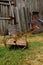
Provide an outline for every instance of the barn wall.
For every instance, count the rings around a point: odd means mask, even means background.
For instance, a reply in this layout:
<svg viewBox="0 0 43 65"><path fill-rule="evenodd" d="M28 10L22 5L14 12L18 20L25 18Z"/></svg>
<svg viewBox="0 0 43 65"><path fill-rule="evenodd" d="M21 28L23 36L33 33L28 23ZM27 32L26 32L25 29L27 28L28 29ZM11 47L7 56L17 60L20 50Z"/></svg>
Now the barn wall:
<svg viewBox="0 0 43 65"><path fill-rule="evenodd" d="M18 22L17 27L17 31L21 32L21 31L25 32L30 30L28 29L30 29L28 24L31 22L31 15L30 17L29 12L38 11L40 12L40 17L42 15L43 17L43 0L16 0L16 7L13 5L12 4L13 12L14 14L15 12L16 20L17 24ZM10 6L8 4L4 5L1 5L1 2L0 5L0 17L5 17L10 18L8 17L12 15L10 10ZM14 25L14 20L10 20L12 19L8 20L0 20L0 33L4 33L4 30L6 30L9 22L12 22ZM15 2L14 0L13 1ZM14 2L14 4L15 4L15 3Z"/></svg>
<svg viewBox="0 0 43 65"><path fill-rule="evenodd" d="M22 5L23 8L24 5L29 8L30 11L41 11L43 10L42 6L43 8L43 0L16 0L16 4L18 7L19 9ZM41 9L42 10L40 10L40 9Z"/></svg>
<svg viewBox="0 0 43 65"><path fill-rule="evenodd" d="M23 22L21 24L22 30L26 30L24 31L29 30L29 27L28 22L29 24L31 20L28 19L32 17L29 16L29 12L33 13L31 12L36 11L40 12L40 17L41 15L41 14L43 11L42 6L43 6L42 2L43 0L16 0L16 4L20 13L20 15L21 21L19 22Z"/></svg>
<svg viewBox="0 0 43 65"><path fill-rule="evenodd" d="M7 18L9 18L10 14L10 8L8 4L5 4L1 3L3 4L0 3L0 33L3 34L4 32L5 31L6 31L8 26L8 22L11 22L11 20L4 20ZM3 18L4 18L5 19L3 19Z"/></svg>

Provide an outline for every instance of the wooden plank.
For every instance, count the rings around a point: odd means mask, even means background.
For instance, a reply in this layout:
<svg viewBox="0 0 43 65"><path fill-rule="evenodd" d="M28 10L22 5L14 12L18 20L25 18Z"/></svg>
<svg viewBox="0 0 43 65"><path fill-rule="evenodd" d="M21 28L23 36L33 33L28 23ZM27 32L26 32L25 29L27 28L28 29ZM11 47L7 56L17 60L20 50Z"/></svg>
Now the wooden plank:
<svg viewBox="0 0 43 65"><path fill-rule="evenodd" d="M1 4L1 18L3 14L3 8Z"/></svg>
<svg viewBox="0 0 43 65"><path fill-rule="evenodd" d="M0 2L9 2L9 0L0 0Z"/></svg>
<svg viewBox="0 0 43 65"><path fill-rule="evenodd" d="M10 20L12 18L8 17L0 17L0 20Z"/></svg>
<svg viewBox="0 0 43 65"><path fill-rule="evenodd" d="M0 33L3 34L3 31L2 20L0 20Z"/></svg>
<svg viewBox="0 0 43 65"><path fill-rule="evenodd" d="M23 7L20 8L20 12L21 16L20 14L21 20L20 19L21 23L22 32L26 32L26 26L25 21L24 12Z"/></svg>
<svg viewBox="0 0 43 65"><path fill-rule="evenodd" d="M1 15L1 4L0 6L0 17Z"/></svg>
<svg viewBox="0 0 43 65"><path fill-rule="evenodd" d="M6 45L14 45L21 46L25 46L26 48L27 44L27 41L25 40L20 39L16 41L14 39L12 38L10 39L6 42ZM13 42L15 41L16 43Z"/></svg>
<svg viewBox="0 0 43 65"><path fill-rule="evenodd" d="M13 17L14 17L13 7L10 2L9 0L10 9L12 18Z"/></svg>
<svg viewBox="0 0 43 65"><path fill-rule="evenodd" d="M0 1L0 5L4 5L7 6L5 5L10 6L9 3L1 2ZM15 5L13 4L11 3L11 5Z"/></svg>
<svg viewBox="0 0 43 65"><path fill-rule="evenodd" d="M19 15L19 11L18 7L15 7L15 9L16 21L18 23L17 25L17 29L20 33L21 31L21 24Z"/></svg>
<svg viewBox="0 0 43 65"><path fill-rule="evenodd" d="M6 17L6 6L3 6L2 4L3 10L2 9L3 13L3 17Z"/></svg>

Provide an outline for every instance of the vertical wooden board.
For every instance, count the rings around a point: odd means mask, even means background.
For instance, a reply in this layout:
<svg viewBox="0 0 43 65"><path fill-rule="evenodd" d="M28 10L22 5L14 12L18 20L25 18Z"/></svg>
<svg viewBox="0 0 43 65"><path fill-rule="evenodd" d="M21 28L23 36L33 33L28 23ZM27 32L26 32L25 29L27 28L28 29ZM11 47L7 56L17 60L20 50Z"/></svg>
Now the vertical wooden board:
<svg viewBox="0 0 43 65"><path fill-rule="evenodd" d="M8 17L8 6L6 6L5 9L6 9L5 14L6 12L6 17Z"/></svg>
<svg viewBox="0 0 43 65"><path fill-rule="evenodd" d="M11 8L12 12L11 10L12 16L13 18L14 16L14 7L15 6L11 5Z"/></svg>
<svg viewBox="0 0 43 65"><path fill-rule="evenodd" d="M16 0L16 5L20 10L21 2L20 4L21 0Z"/></svg>
<svg viewBox="0 0 43 65"><path fill-rule="evenodd" d="M1 18L3 15L3 6L1 4Z"/></svg>
<svg viewBox="0 0 43 65"><path fill-rule="evenodd" d="M10 17L14 17L14 7L15 6L11 5L11 3L8 4L10 4L9 8L9 15ZM10 20L13 22L11 22L14 26L14 19Z"/></svg>
<svg viewBox="0 0 43 65"><path fill-rule="evenodd" d="M0 21L0 35L1 33L1 19Z"/></svg>
<svg viewBox="0 0 43 65"><path fill-rule="evenodd" d="M20 21L19 12L18 7L15 7L15 13L16 17L17 27L17 31L21 32L21 25Z"/></svg>
<svg viewBox="0 0 43 65"><path fill-rule="evenodd" d="M10 11L9 10L10 6L7 6L8 18L10 15Z"/></svg>
<svg viewBox="0 0 43 65"><path fill-rule="evenodd" d="M11 16L14 17L13 7L10 2L9 0L10 10Z"/></svg>
<svg viewBox="0 0 43 65"><path fill-rule="evenodd" d="M1 4L0 6L0 17L1 15Z"/></svg>
<svg viewBox="0 0 43 65"><path fill-rule="evenodd" d="M3 20L0 20L0 25L1 29L0 27L1 33L2 35L3 33L3 27L4 29L3 24ZM3 5L1 5L1 17L3 17ZM5 11L5 10L4 9L4 11Z"/></svg>
<svg viewBox="0 0 43 65"><path fill-rule="evenodd" d="M29 24L28 16L27 7L25 7L25 9L26 19L25 23L26 21L27 31L29 31L29 29L28 22ZM25 17L25 16L24 15L24 17Z"/></svg>
<svg viewBox="0 0 43 65"><path fill-rule="evenodd" d="M11 6L7 6L7 9L8 17L11 16L10 7ZM8 24L9 25L10 22L11 24L11 20L7 20L7 26ZM7 27L8 30L8 26Z"/></svg>
<svg viewBox="0 0 43 65"><path fill-rule="evenodd" d="M43 18L43 0L41 0L41 14Z"/></svg>
<svg viewBox="0 0 43 65"><path fill-rule="evenodd" d="M26 32L26 27L24 15L23 7L20 8L21 17L21 21L23 32Z"/></svg>
<svg viewBox="0 0 43 65"><path fill-rule="evenodd" d="M5 11L6 13L6 6L3 6L2 4L3 10L2 8L3 13L2 17L5 17L6 15Z"/></svg>
<svg viewBox="0 0 43 65"><path fill-rule="evenodd" d="M12 11L11 14L12 12L12 17L14 17L14 6L12 4L11 9L12 7ZM12 19L12 23L14 26L14 19Z"/></svg>
<svg viewBox="0 0 43 65"><path fill-rule="evenodd" d="M1 25L2 21L1 19L0 21L0 33L1 35L2 25L2 23ZM1 15L2 11L1 13L2 8L1 7L3 5L0 5L0 17L3 15Z"/></svg>
<svg viewBox="0 0 43 65"><path fill-rule="evenodd" d="M11 16L11 14L10 5L8 9L9 9L9 16Z"/></svg>
<svg viewBox="0 0 43 65"><path fill-rule="evenodd" d="M6 26L6 21L4 20L2 20L2 25L3 31L5 34ZM3 17L6 17L6 6L3 5Z"/></svg>
<svg viewBox="0 0 43 65"><path fill-rule="evenodd" d="M6 6L6 17L9 17L9 6ZM9 22L11 22L9 20L5 20L5 24L6 26L5 25L6 29L7 31L8 23Z"/></svg>
<svg viewBox="0 0 43 65"><path fill-rule="evenodd" d="M3 20L4 32L5 33L6 33L7 25L7 20ZM4 12L6 18L7 16L8 18L8 13L7 6L4 6L5 10L5 14Z"/></svg>
<svg viewBox="0 0 43 65"><path fill-rule="evenodd" d="M39 0L37 0L37 9L39 12Z"/></svg>
<svg viewBox="0 0 43 65"><path fill-rule="evenodd" d="M2 22L2 20L0 20L0 33L3 34Z"/></svg>
<svg viewBox="0 0 43 65"><path fill-rule="evenodd" d="M26 1L22 1L23 12L24 14L25 23L26 31L28 31L29 30L28 25L28 17L27 13L28 15L27 10L27 1L25 0Z"/></svg>

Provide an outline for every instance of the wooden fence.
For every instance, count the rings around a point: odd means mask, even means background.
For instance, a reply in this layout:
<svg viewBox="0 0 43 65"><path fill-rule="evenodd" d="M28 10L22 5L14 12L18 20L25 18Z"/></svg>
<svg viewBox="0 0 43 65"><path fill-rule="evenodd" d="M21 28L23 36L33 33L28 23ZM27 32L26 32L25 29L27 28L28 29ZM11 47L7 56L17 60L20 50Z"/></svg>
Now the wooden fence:
<svg viewBox="0 0 43 65"><path fill-rule="evenodd" d="M17 31L22 32L23 31L24 32L29 31L30 27L29 28L29 24L31 21L31 17L29 13L30 11L32 13L34 11L39 11L40 15L42 15L43 13L43 0L24 0L26 1L20 0L16 0L16 7L14 7L14 4L10 5L12 6L10 7L9 3L0 2L0 35L2 32L2 34L7 31L8 27L7 29L9 23L13 23L13 25L14 25L15 20L17 24L16 27ZM12 20L10 16L12 16L11 12L11 8L12 7L13 12L14 14L14 18Z"/></svg>
<svg viewBox="0 0 43 65"><path fill-rule="evenodd" d="M9 3L6 3L0 2L0 33L2 33L2 34L6 32L8 25L8 23L12 22L13 23L15 22L13 21L12 21L11 17L10 19L11 13L10 9L11 11ZM13 8L13 5L12 6Z"/></svg>

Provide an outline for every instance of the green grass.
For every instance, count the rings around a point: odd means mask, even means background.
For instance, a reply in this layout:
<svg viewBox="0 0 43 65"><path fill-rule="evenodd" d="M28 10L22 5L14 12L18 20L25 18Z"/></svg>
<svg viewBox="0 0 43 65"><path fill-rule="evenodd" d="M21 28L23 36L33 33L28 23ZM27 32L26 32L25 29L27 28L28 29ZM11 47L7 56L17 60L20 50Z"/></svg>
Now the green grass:
<svg viewBox="0 0 43 65"><path fill-rule="evenodd" d="M27 56L31 55L31 59L35 59L34 54L32 54L33 52L34 51L30 48L34 48L34 49L38 47L38 46L42 46L42 43L37 42L33 42L28 44L28 48L23 50L19 48L16 48L11 50L10 51L8 47L0 46L0 65L23 65L24 59L27 57L25 56L29 57ZM27 64L26 63L26 65L27 65Z"/></svg>
<svg viewBox="0 0 43 65"><path fill-rule="evenodd" d="M36 48L42 46L43 46L43 43L39 42L35 41L37 42L32 42L28 45L31 47Z"/></svg>
<svg viewBox="0 0 43 65"><path fill-rule="evenodd" d="M26 49L22 50L22 48L14 48L15 49L9 50L9 47L8 46L7 47L0 45L0 65L36 65L31 63L32 61L35 61L37 59L37 54L39 54L42 53L43 54L43 48L42 49L39 48L43 47L43 43L38 41L34 41L34 42L32 42L30 41L30 42L28 42L28 48L26 48ZM37 34L37 35L28 35L28 38L34 37L34 38L38 36L40 37L43 34L40 35L40 34ZM0 39L1 39L1 36ZM36 64L39 65L39 64ZM38 60L40 60L38 59ZM39 61L38 61L39 62ZM43 63L42 63L43 64ZM41 65L41 64L40 64Z"/></svg>
<svg viewBox="0 0 43 65"><path fill-rule="evenodd" d="M0 48L0 65L20 65L22 59L23 60L25 58L27 51L28 50L21 51L23 50L18 49L14 49L10 51L10 50L7 49L9 48L1 47Z"/></svg>

